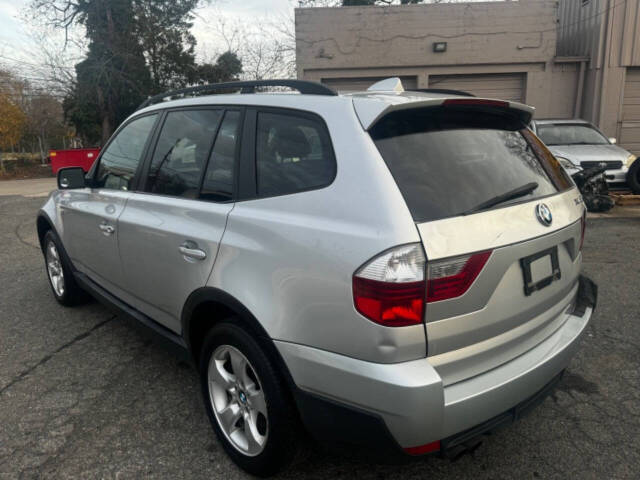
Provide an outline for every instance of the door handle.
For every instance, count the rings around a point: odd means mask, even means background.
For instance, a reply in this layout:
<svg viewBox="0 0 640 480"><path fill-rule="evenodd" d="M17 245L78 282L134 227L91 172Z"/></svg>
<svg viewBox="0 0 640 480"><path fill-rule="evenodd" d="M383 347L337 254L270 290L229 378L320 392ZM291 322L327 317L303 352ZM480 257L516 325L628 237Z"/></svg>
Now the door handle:
<svg viewBox="0 0 640 480"><path fill-rule="evenodd" d="M115 228L111 225L110 225L105 222L104 222L99 225L100 230L102 231L104 235L111 235L115 232Z"/></svg>
<svg viewBox="0 0 640 480"><path fill-rule="evenodd" d="M184 242L179 248L180 253L185 257L197 260L203 260L207 257L206 252L201 249L197 248L197 244L193 242Z"/></svg>

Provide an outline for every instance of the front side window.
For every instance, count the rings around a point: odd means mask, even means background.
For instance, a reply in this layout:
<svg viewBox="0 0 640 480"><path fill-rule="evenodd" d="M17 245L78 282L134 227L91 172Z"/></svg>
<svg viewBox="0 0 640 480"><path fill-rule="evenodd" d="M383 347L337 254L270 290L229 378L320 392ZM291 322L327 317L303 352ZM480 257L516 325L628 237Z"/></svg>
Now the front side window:
<svg viewBox="0 0 640 480"><path fill-rule="evenodd" d="M96 188L103 188L121 190L129 190L142 156L144 148L157 117L157 113L138 118L128 123L109 144L106 149L101 155L95 182Z"/></svg>
<svg viewBox="0 0 640 480"><path fill-rule="evenodd" d="M559 145L604 145L609 144L608 139L603 136L599 131L589 125L581 124L545 124L543 125L538 125L538 135L543 142L548 146Z"/></svg>
<svg viewBox="0 0 640 480"><path fill-rule="evenodd" d="M269 196L282 195L325 186L331 183L335 175L336 167L328 133L321 121L307 117L277 113L259 112L257 121L256 158L257 190L259 196Z"/></svg>
<svg viewBox="0 0 640 480"><path fill-rule="evenodd" d="M189 198L197 198L201 179L218 124L222 116L222 110L188 110L186 111L172 111L168 113L160 134L157 143L150 166L146 189L150 192L159 194Z"/></svg>

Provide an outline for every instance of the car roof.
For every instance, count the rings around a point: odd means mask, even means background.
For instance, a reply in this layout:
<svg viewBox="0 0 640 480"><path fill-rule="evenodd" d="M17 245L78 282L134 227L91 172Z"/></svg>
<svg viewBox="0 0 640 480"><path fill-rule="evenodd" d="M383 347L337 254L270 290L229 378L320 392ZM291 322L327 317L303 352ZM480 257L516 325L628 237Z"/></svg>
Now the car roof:
<svg viewBox="0 0 640 480"><path fill-rule="evenodd" d="M351 92L339 93L334 96L329 96L309 94L300 94L292 92L272 92L245 94L238 93L206 95L163 101L143 108L135 113L186 106L211 105L241 105L270 106L277 104L286 107L294 107L302 103L306 105L312 103L340 102L351 103L354 98L371 100L381 104L394 105L433 99L441 100L451 98L469 98L462 95L457 95L437 93L427 93L418 91L390 92L377 92L364 91L360 92Z"/></svg>
<svg viewBox="0 0 640 480"><path fill-rule="evenodd" d="M387 90L375 89L375 85L362 92L339 93L334 95L328 95L281 92L244 94L240 93L210 94L173 100L162 101L136 111L133 115L171 108L194 106L228 105L274 107L295 109L317 112L330 105L342 104L347 105L352 104L364 129L368 129L380 118L390 112L403 109L442 105L445 100L456 99L472 103L495 100L472 97L462 92L458 95L451 93L403 90L400 83L400 88L395 90ZM534 112L533 107L515 102L506 102L509 108L518 111L527 124ZM400 79L385 79L386 85L392 80Z"/></svg>

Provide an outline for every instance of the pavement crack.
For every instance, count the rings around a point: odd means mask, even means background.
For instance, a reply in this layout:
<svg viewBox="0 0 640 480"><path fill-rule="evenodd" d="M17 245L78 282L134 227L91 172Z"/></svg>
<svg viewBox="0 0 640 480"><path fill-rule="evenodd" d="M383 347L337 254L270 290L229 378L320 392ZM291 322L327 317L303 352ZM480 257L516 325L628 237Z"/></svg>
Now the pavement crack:
<svg viewBox="0 0 640 480"><path fill-rule="evenodd" d="M51 353L46 355L35 364L20 373L15 377L6 385L0 389L0 395L27 376L37 368L50 360L53 356L71 346L81 340L85 339L95 331L116 318L118 315L114 315L99 323L98 323L88 330L76 336L72 339L59 347Z"/></svg>
<svg viewBox="0 0 640 480"><path fill-rule="evenodd" d="M14 230L14 233L19 242L29 247L33 248L37 250L41 250L40 249L39 247L28 242L22 238L19 232L20 228L27 224L26 223L22 223L17 225Z"/></svg>

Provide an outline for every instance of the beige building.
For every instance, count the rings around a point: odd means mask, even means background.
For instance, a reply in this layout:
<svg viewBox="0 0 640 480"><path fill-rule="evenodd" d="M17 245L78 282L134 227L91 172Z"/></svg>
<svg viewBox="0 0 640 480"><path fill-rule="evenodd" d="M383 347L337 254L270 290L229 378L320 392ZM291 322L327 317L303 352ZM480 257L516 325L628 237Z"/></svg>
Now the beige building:
<svg viewBox="0 0 640 480"><path fill-rule="evenodd" d="M640 0L521 0L513 1L425 4L383 7L352 7L296 9L297 70L299 78L320 81L342 91L362 89L382 78L400 76L406 88L429 88L462 89L480 96L504 98L535 105L537 118L567 118L580 117L595 121L608 135L618 137L625 146L640 154Z"/></svg>

